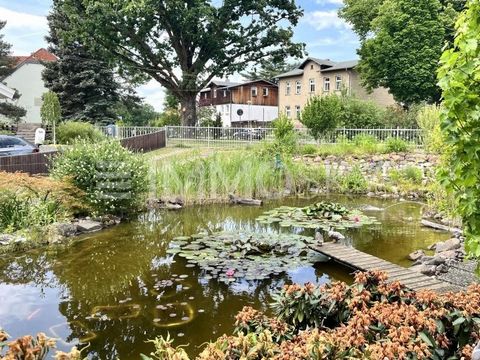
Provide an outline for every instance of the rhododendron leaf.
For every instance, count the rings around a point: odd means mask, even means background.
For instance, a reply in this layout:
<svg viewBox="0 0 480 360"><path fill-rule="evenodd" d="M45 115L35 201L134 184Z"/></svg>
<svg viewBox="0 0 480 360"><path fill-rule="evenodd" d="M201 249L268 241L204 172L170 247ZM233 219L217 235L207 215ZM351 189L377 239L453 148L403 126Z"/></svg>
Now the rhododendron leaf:
<svg viewBox="0 0 480 360"><path fill-rule="evenodd" d="M419 335L422 340L423 341L430 347L434 347L434 344L431 338L428 334L424 332L420 332Z"/></svg>
<svg viewBox="0 0 480 360"><path fill-rule="evenodd" d="M452 323L453 326L457 326L460 325L464 323L466 319L463 317L461 317L457 319Z"/></svg>

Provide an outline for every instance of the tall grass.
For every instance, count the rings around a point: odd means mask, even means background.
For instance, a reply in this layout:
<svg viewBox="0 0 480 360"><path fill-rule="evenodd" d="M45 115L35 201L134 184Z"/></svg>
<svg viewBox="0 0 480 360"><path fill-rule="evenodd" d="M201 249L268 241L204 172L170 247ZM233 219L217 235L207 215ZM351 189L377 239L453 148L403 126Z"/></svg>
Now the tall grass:
<svg viewBox="0 0 480 360"><path fill-rule="evenodd" d="M156 186L156 196L162 198L180 197L187 203L227 200L230 193L240 197L259 198L270 196L275 193L282 193L286 188L292 193L306 192L311 188L322 185L325 181L325 171L323 167L309 167L303 164L293 162L289 159L277 161L274 155L268 156L262 155L254 151L244 151L219 153L209 156L158 163L155 174Z"/></svg>

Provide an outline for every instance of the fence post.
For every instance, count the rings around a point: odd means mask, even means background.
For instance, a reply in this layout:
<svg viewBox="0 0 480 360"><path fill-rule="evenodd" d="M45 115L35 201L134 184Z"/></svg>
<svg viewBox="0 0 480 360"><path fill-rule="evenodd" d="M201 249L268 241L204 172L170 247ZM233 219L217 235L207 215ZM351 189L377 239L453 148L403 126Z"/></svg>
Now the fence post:
<svg viewBox="0 0 480 360"><path fill-rule="evenodd" d="M210 147L210 126L207 126L207 146Z"/></svg>
<svg viewBox="0 0 480 360"><path fill-rule="evenodd" d="M169 146L168 145L168 126L164 126L164 127L163 131L164 129L165 143L165 147Z"/></svg>

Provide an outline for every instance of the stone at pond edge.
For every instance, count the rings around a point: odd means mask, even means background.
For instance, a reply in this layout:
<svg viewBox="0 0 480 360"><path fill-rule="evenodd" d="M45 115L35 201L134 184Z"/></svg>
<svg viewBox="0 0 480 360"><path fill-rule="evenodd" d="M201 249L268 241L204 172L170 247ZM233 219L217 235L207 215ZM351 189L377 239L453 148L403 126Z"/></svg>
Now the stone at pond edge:
<svg viewBox="0 0 480 360"><path fill-rule="evenodd" d="M460 239L456 238L452 238L444 242L441 242L437 243L435 248L436 252L436 253L440 253L446 251L459 249L461 247L461 243Z"/></svg>
<svg viewBox="0 0 480 360"><path fill-rule="evenodd" d="M77 225L70 223L57 223L59 224L55 224L56 230L56 231L60 236L67 237L72 237L76 235L78 228L77 230Z"/></svg>
<svg viewBox="0 0 480 360"><path fill-rule="evenodd" d="M436 274L436 268L438 268L434 265L416 265L409 268L413 271L415 271L423 274L428 276L432 276Z"/></svg>
<svg viewBox="0 0 480 360"><path fill-rule="evenodd" d="M413 252L408 255L408 259L412 261L416 261L425 256L425 252L422 250L418 250Z"/></svg>
<svg viewBox="0 0 480 360"><path fill-rule="evenodd" d="M77 224L78 231L82 233L87 233L101 230L103 226L101 222L90 220L79 220Z"/></svg>

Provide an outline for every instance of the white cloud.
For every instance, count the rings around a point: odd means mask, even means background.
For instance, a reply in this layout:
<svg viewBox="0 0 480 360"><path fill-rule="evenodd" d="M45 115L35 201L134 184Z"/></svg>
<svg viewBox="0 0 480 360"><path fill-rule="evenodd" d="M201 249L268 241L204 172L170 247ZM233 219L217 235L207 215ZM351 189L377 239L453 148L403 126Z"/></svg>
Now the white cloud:
<svg viewBox="0 0 480 360"><path fill-rule="evenodd" d="M336 10L332 10L330 11L317 11L306 13L303 21L312 26L317 30L334 29L349 29L350 25L345 22L344 20L339 18Z"/></svg>
<svg viewBox="0 0 480 360"><path fill-rule="evenodd" d="M27 29L30 31L47 31L48 27L46 16L42 16L21 12L11 10L4 7L0 7L0 19L7 22L4 30L22 30L22 32Z"/></svg>
<svg viewBox="0 0 480 360"><path fill-rule="evenodd" d="M164 89L158 82L154 80L150 80L149 82L141 86L137 89L138 94L145 99L145 102L153 106L156 111L163 111L163 105L165 97L165 93Z"/></svg>

